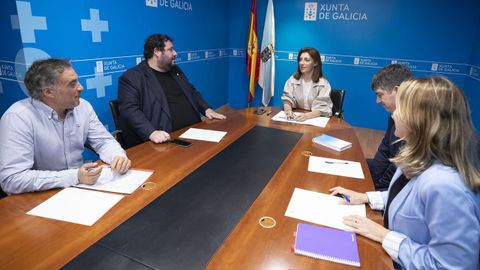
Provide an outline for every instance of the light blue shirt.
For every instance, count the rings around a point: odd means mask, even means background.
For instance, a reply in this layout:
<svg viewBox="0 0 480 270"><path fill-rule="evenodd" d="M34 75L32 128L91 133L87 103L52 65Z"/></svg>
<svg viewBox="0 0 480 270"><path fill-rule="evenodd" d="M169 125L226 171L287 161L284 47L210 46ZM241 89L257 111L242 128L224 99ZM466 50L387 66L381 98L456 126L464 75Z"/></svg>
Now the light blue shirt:
<svg viewBox="0 0 480 270"><path fill-rule="evenodd" d="M83 165L82 155L85 143L89 144L99 155L102 161L110 164L114 156L125 156L125 152L118 143L106 129L99 120L91 105L85 99L80 99L80 104L72 110L68 110L64 122L60 121L56 112L50 107L41 101L30 98L26 98L15 103L5 112L0 121L0 183L2 188L6 193L13 194L67 187L78 183L78 168Z"/></svg>
<svg viewBox="0 0 480 270"><path fill-rule="evenodd" d="M389 210L389 219L390 229L403 235L402 240L398 248L398 257L394 259L405 269L478 269L479 265L480 239L480 195L472 192L464 183L458 172L454 169L436 162L426 170L419 175L411 179L392 201ZM402 173L398 168L389 187L395 182ZM388 198L388 192L382 192L384 203Z"/></svg>

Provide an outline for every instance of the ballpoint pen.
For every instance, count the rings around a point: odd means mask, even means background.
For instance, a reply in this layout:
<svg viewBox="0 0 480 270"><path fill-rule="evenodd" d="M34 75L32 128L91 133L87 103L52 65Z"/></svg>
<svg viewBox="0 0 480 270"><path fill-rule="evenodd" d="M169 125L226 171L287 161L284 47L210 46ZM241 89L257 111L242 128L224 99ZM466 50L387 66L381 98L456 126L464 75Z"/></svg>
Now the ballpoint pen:
<svg viewBox="0 0 480 270"><path fill-rule="evenodd" d="M97 162L92 162L90 161L85 163L93 163L93 166L87 167L85 168L86 172L87 170L88 172L93 170L97 168L98 166Z"/></svg>
<svg viewBox="0 0 480 270"><path fill-rule="evenodd" d="M344 162L334 161L324 161L325 163L330 164L350 164L348 162Z"/></svg>
<svg viewBox="0 0 480 270"><path fill-rule="evenodd" d="M348 195L342 194L341 194L343 198L348 202L346 203L350 203L350 199Z"/></svg>

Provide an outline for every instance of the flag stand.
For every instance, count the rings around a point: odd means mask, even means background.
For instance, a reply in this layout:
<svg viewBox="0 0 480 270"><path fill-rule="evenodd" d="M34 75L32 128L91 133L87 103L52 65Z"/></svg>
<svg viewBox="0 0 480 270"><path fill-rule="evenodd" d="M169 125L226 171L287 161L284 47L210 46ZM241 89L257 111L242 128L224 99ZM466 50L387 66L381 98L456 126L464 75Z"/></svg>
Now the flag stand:
<svg viewBox="0 0 480 270"><path fill-rule="evenodd" d="M260 115L264 114L266 111L267 110L263 107L258 107L254 112L255 114Z"/></svg>

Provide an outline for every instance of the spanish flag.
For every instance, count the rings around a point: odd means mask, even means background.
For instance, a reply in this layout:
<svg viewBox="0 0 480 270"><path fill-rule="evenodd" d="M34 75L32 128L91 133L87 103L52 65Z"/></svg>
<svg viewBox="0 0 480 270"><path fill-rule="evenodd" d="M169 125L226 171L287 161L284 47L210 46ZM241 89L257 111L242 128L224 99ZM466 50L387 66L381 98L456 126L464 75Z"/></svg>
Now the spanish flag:
<svg viewBox="0 0 480 270"><path fill-rule="evenodd" d="M256 6L256 0L252 0L251 14L250 20L249 35L248 42L246 59L247 67L247 73L250 77L249 83L249 87L248 104L250 104L254 96L255 85L258 81L259 73L259 63L260 65L258 51L257 29Z"/></svg>

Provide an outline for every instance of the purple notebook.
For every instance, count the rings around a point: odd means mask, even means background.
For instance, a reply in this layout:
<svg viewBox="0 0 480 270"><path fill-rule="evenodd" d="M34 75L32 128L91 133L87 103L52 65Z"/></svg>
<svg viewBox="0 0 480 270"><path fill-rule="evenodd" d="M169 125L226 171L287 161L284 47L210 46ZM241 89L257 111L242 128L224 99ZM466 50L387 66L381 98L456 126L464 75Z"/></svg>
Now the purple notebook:
<svg viewBox="0 0 480 270"><path fill-rule="evenodd" d="M341 230L323 227L300 223L297 228L296 238L294 248L295 253L319 259L327 260L359 267L360 263L355 233Z"/></svg>

